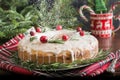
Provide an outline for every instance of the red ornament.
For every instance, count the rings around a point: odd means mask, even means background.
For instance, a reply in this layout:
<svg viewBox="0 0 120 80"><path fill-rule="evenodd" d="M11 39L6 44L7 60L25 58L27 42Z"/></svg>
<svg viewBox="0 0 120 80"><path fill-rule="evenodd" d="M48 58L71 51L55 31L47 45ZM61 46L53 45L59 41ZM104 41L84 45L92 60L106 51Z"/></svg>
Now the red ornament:
<svg viewBox="0 0 120 80"><path fill-rule="evenodd" d="M57 25L56 28L56 30L62 30L62 26L61 25Z"/></svg>
<svg viewBox="0 0 120 80"><path fill-rule="evenodd" d="M79 32L80 36L84 36L85 35L84 31L81 31Z"/></svg>
<svg viewBox="0 0 120 80"><path fill-rule="evenodd" d="M40 40L42 43L47 43L48 39L47 36L42 36L41 35Z"/></svg>
<svg viewBox="0 0 120 80"><path fill-rule="evenodd" d="M40 27L35 27L36 32L37 32L41 33L42 31Z"/></svg>
<svg viewBox="0 0 120 80"><path fill-rule="evenodd" d="M33 36L35 35L35 32L34 31L30 31L30 35Z"/></svg>
<svg viewBox="0 0 120 80"><path fill-rule="evenodd" d="M76 30L78 32L82 31L82 28L81 27L77 27Z"/></svg>
<svg viewBox="0 0 120 80"><path fill-rule="evenodd" d="M63 35L62 38L62 40L67 41L69 39L68 35Z"/></svg>

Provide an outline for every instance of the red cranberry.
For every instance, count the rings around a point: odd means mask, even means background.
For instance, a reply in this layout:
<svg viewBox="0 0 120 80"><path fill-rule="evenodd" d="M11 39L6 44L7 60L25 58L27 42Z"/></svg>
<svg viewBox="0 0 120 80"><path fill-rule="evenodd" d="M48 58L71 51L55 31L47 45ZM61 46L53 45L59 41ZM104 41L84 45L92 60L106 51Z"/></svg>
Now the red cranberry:
<svg viewBox="0 0 120 80"><path fill-rule="evenodd" d="M85 32L83 31L81 31L79 32L80 36L84 36L85 34Z"/></svg>
<svg viewBox="0 0 120 80"><path fill-rule="evenodd" d="M78 32L82 31L82 28L81 27L77 27L76 30Z"/></svg>
<svg viewBox="0 0 120 80"><path fill-rule="evenodd" d="M62 38L62 40L67 41L69 39L68 35L63 35Z"/></svg>
<svg viewBox="0 0 120 80"><path fill-rule="evenodd" d="M23 33L22 35L21 33L17 35L21 38L25 37Z"/></svg>
<svg viewBox="0 0 120 80"><path fill-rule="evenodd" d="M47 43L48 39L47 40L47 36L42 36L41 35L40 40L42 43Z"/></svg>
<svg viewBox="0 0 120 80"><path fill-rule="evenodd" d="M61 25L57 25L56 28L56 30L62 30L62 26Z"/></svg>
<svg viewBox="0 0 120 80"><path fill-rule="evenodd" d="M40 32L42 31L40 27L35 27L36 32L42 33Z"/></svg>
<svg viewBox="0 0 120 80"><path fill-rule="evenodd" d="M30 31L30 35L33 36L35 35L35 32L34 31Z"/></svg>

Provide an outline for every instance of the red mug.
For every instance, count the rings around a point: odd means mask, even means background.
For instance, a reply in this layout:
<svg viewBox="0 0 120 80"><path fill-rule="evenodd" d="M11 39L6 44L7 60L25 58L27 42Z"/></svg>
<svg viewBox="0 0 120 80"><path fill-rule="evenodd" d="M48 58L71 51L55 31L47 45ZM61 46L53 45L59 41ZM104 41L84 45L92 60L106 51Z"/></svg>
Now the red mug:
<svg viewBox="0 0 120 80"><path fill-rule="evenodd" d="M91 22L90 21L91 25L90 24L91 28L91 33L96 36L103 37L101 38L106 38L110 37L114 28L113 25L113 20L112 22L113 14L111 13L107 13L103 14L90 14L90 18Z"/></svg>
<svg viewBox="0 0 120 80"><path fill-rule="evenodd" d="M120 20L120 17L118 16L119 15L113 16L113 14L112 10L113 12L113 7L117 7L115 6L117 5L113 6L112 4L112 9L109 9L111 10L107 13L100 14L96 14L89 6L85 5L84 5L80 7L79 12L81 17L86 21L88 21L88 20L84 15L82 11L84 10L82 9L87 9L90 13L90 21L91 33L95 36L103 38L107 38L111 37L113 31L114 32L115 32L119 30L120 28L120 26L119 26L115 29L114 30L113 22L113 18L118 19ZM116 4L120 4L120 2L116 3Z"/></svg>

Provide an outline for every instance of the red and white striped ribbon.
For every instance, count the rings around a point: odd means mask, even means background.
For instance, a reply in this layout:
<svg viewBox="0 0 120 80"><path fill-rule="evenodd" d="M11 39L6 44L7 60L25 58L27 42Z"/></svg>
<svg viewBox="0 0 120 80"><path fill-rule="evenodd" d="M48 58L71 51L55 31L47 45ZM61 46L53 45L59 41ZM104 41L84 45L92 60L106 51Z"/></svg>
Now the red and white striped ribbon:
<svg viewBox="0 0 120 80"><path fill-rule="evenodd" d="M25 75L33 75L33 72L32 72L27 69L14 65L10 63L4 61L0 61L0 68L4 69L5 70L11 71L17 73Z"/></svg>
<svg viewBox="0 0 120 80"><path fill-rule="evenodd" d="M93 64L85 68L78 73L80 73L80 76L87 76L89 75L96 70L102 67L102 66L104 66L106 63L110 62L112 60L119 57L118 56L120 57L119 55L120 55L120 52L119 53L118 52L114 54L114 53L111 52L110 54L108 55L105 60L102 60L102 61ZM117 55L118 55L118 56Z"/></svg>

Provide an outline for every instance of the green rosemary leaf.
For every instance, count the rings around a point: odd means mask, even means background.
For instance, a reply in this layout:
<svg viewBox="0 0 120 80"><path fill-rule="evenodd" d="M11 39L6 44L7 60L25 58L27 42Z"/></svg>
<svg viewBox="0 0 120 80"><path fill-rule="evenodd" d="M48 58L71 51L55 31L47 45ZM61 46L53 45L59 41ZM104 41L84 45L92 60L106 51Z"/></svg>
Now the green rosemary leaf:
<svg viewBox="0 0 120 80"><path fill-rule="evenodd" d="M31 37L30 39L30 43L31 42L37 38L35 37Z"/></svg>
<svg viewBox="0 0 120 80"><path fill-rule="evenodd" d="M50 65L54 66L56 68L61 64L59 63L54 63Z"/></svg>
<svg viewBox="0 0 120 80"><path fill-rule="evenodd" d="M64 44L64 41L62 40L57 40L59 39L55 40L50 40L47 42L51 43L55 43Z"/></svg>

